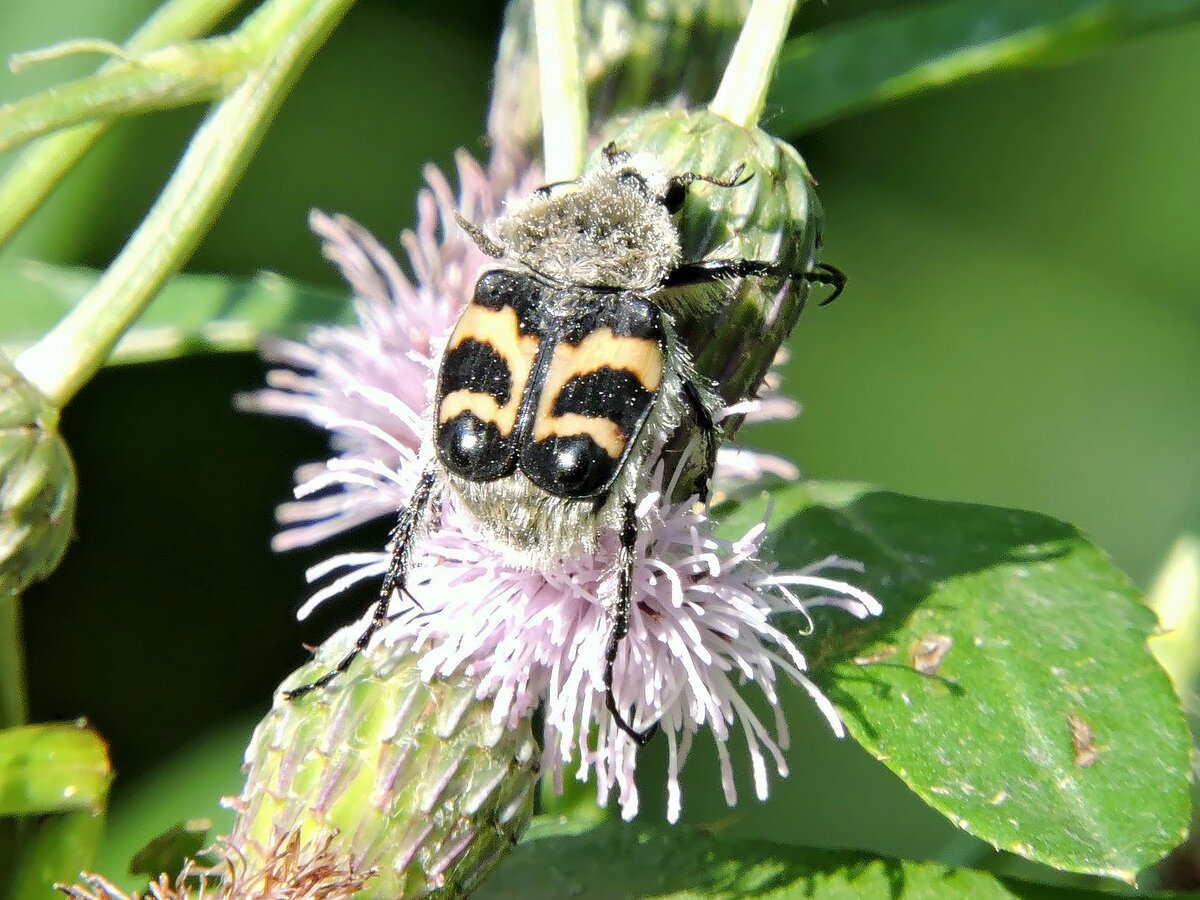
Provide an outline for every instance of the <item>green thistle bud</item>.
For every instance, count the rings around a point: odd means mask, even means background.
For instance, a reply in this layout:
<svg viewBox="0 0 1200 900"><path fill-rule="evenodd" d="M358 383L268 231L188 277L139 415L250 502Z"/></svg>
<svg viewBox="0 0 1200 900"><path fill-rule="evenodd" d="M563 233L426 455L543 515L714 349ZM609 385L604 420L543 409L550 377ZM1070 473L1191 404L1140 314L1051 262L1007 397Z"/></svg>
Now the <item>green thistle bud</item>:
<svg viewBox="0 0 1200 900"><path fill-rule="evenodd" d="M0 355L0 597L19 595L28 585L49 575L63 556L71 536L76 492L76 474L70 454L57 429L58 412L20 375L6 358Z"/></svg>
<svg viewBox="0 0 1200 900"><path fill-rule="evenodd" d="M291 840L302 848L319 846L323 854L346 858L350 872L368 876L361 897L458 896L472 889L516 842L531 817L540 753L525 719L514 729L491 722L491 703L476 700L470 678L437 679L427 684L418 676L416 655L377 645L330 686L293 701L278 693L275 706L258 727L247 752L247 780L241 797L232 802L239 814L229 845L255 869ZM283 689L298 687L323 673L346 651L353 628L333 636L313 663L290 676Z"/></svg>
<svg viewBox="0 0 1200 900"><path fill-rule="evenodd" d="M822 213L810 173L795 148L757 128L745 128L707 110L688 111L672 108L646 111L611 123L603 134L601 147L610 141L622 150L650 153L668 172L690 172L727 179L739 171L744 182L733 188L694 182L678 219L684 261L739 258L772 264L784 275L742 278L716 308L692 317L676 316L675 328L691 352L699 373L713 380L727 405L755 397L780 349L794 327L805 304L809 285L800 275L812 269L820 243ZM697 462L680 480L676 498L688 495L701 471ZM721 423L727 438L742 424L740 415ZM676 458L682 447L673 445L669 452Z"/></svg>
<svg viewBox="0 0 1200 900"><path fill-rule="evenodd" d="M750 5L750 0L676 0L670 3L649 4L627 0L583 0L581 11L583 66L593 129L614 115L652 104L672 102L681 96L695 100L713 95ZM489 135L495 144L509 151L535 152L541 143L542 124L532 0L514 0L508 4L495 69L495 86L488 124Z"/></svg>
<svg viewBox="0 0 1200 900"><path fill-rule="evenodd" d="M821 208L814 191L814 183L802 158L791 145L756 128L744 128L706 110L659 109L611 123L602 137L624 150L649 153L669 171L729 177L741 167L750 180L734 189L694 183L679 219L684 260L697 260L708 257L739 258L772 263L789 273L805 273L815 264L821 226ZM807 282L794 278L746 278L711 319L676 322L702 373L712 378L729 404L753 395L799 316L807 295Z"/></svg>

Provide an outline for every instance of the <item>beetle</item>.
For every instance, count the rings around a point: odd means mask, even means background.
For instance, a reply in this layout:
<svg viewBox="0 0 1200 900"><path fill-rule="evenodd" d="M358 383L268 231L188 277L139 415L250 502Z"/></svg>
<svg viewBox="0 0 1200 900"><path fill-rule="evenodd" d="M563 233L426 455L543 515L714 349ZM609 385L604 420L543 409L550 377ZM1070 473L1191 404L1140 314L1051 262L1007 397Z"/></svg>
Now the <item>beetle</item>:
<svg viewBox="0 0 1200 900"><path fill-rule="evenodd" d="M844 289L845 275L820 262L804 272L781 271L776 262L742 259L681 260L681 236L673 219L696 181L731 190L749 181L741 165L727 178L689 172L669 174L650 157L628 153L609 144L580 179L546 185L508 206L495 225L495 237L459 216L458 221L483 252L498 262L482 271L441 357L430 432L432 453L390 537L391 557L370 622L347 655L325 675L286 693L291 700L329 684L348 668L386 622L392 595L407 593L405 581L414 546L437 494L450 490L516 565L538 569L571 552L593 550L600 534L615 530L621 539L604 672L606 706L619 728L643 746L658 728L634 729L613 693L613 676L620 645L628 633L638 526L635 511L664 443L684 427L698 432L705 456L697 490L703 500L715 462L718 436L713 417L723 405L712 383L696 373L690 353L676 335L674 297L696 293L726 297L729 280L751 276L789 277L832 286L829 303Z"/></svg>

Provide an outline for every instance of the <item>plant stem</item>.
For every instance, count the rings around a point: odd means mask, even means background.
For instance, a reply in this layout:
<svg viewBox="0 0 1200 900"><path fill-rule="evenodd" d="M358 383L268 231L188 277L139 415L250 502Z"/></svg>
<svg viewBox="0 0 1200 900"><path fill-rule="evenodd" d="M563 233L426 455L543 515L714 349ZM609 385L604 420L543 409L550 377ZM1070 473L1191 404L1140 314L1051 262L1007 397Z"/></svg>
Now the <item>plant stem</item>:
<svg viewBox="0 0 1200 900"><path fill-rule="evenodd" d="M17 74L26 68L47 62L56 61L84 54L98 54L131 63L134 59L119 45L102 38L79 38L66 40L43 48L15 53L9 57L9 69L13 74Z"/></svg>
<svg viewBox="0 0 1200 900"><path fill-rule="evenodd" d="M26 724L28 716L27 699L24 672L24 653L20 623L20 597L14 593L0 592L0 731ZM0 819L0 895L9 896L10 880L14 875L24 829L19 819Z"/></svg>
<svg viewBox="0 0 1200 900"><path fill-rule="evenodd" d="M20 623L20 598L14 594L0 593L0 730L25 724L28 716L24 671L24 655Z"/></svg>
<svg viewBox="0 0 1200 900"><path fill-rule="evenodd" d="M1150 649L1172 679L1178 692L1185 697L1192 691L1200 669L1200 647L1196 644L1200 631L1200 529L1182 534L1175 542L1169 551L1147 594L1147 601L1158 615L1162 630L1149 639Z"/></svg>
<svg viewBox="0 0 1200 900"><path fill-rule="evenodd" d="M144 56L136 62L123 62L100 73L73 81L0 107L0 153L6 152L44 134L84 122L170 108L212 99L221 95L243 78L254 61L240 41L228 37L173 46Z"/></svg>
<svg viewBox="0 0 1200 900"><path fill-rule="evenodd" d="M252 73L215 107L194 135L177 168L145 219L97 283L48 334L17 358L16 367L53 404L62 408L100 367L123 332L136 319L166 279L181 267L214 219L258 145L268 123L301 69L352 4L353 0L269 0L241 28L247 39L265 48L262 67Z"/></svg>
<svg viewBox="0 0 1200 900"><path fill-rule="evenodd" d="M747 129L756 126L763 109L777 60L797 4L797 0L754 0L716 94L709 106L709 110Z"/></svg>
<svg viewBox="0 0 1200 900"><path fill-rule="evenodd" d="M26 149L6 170L0 182L0 247L14 234L61 180L108 129L110 122L94 122L44 137ZM125 52L135 55L175 42L206 34L239 5L240 0L167 0L124 45ZM118 64L111 62L100 68L102 72Z"/></svg>
<svg viewBox="0 0 1200 900"><path fill-rule="evenodd" d="M581 173L586 153L587 137L587 99L582 66L580 0L534 0L534 11L542 112L543 150L546 182L573 180Z"/></svg>

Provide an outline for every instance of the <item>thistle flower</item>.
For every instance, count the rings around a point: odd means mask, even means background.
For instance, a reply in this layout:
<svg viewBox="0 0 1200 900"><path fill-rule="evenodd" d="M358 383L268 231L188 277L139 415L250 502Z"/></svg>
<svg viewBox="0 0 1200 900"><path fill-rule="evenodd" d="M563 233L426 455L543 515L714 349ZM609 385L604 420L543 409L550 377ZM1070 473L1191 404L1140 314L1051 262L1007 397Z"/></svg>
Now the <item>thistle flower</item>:
<svg viewBox="0 0 1200 900"><path fill-rule="evenodd" d="M253 409L304 418L329 432L336 456L297 471L296 501L282 505L277 549L310 544L403 507L420 469L441 346L488 260L454 224L454 211L478 223L494 218L505 198L526 194L539 180L532 170L507 178L512 162L495 161L488 173L462 153L457 159L460 194L456 200L445 177L431 167L426 170L427 188L418 196L416 229L402 237L413 275L410 279L377 241L347 218L313 214L313 227L354 290L359 325L318 329L307 343L281 343L270 349L273 360L289 367L271 372L266 390L245 401ZM749 752L756 796L768 796L767 758L785 776L788 733L775 688L780 673L807 689L839 735L842 726L833 707L806 676L803 654L774 618L787 611L803 617L815 605L836 605L860 618L881 611L873 597L829 573L858 566L832 557L795 572L777 572L761 555L765 521L735 541L720 539L696 501L674 502L675 484L664 484L662 470L637 511L640 525L631 627L618 657L614 690L637 729L660 721L669 750L667 817L675 821L681 810L679 774L697 735L707 727L716 744L726 802L737 801L728 744L740 727ZM513 728L542 706L544 765L558 786L570 765L580 780L595 775L598 800L603 805L614 788L623 817L632 818L640 806L634 776L637 746L605 710L604 654L615 587L616 535L602 535L595 552L558 559L535 571L513 565L451 496L445 496L435 526L417 543L408 578L408 596L392 598L391 619L375 645L419 655L418 670L426 680L453 674L475 679L477 699L490 701L493 722ZM327 581L299 612L303 618L318 604L361 582L378 582L388 563L385 549L336 556L309 571L310 581ZM784 460L722 448L716 478L796 473ZM795 413L789 400L770 398L731 405L726 416L775 416ZM763 723L738 689L752 681L775 713L771 728Z"/></svg>

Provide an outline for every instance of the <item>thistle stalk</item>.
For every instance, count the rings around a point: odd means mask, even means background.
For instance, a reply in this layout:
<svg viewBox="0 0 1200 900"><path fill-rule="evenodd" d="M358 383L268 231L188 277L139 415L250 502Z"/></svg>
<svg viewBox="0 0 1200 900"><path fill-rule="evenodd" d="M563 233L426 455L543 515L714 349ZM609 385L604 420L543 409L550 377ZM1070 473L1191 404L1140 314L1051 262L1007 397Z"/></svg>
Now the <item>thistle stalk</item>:
<svg viewBox="0 0 1200 900"><path fill-rule="evenodd" d="M304 65L351 5L352 0L269 0L241 28L246 37L264 48L263 63L217 104L193 138L177 168L153 208L102 277L61 322L16 360L17 368L52 404L62 407L101 366L122 334L146 307L167 278L182 266L211 224L261 140L267 125Z"/></svg>
<svg viewBox="0 0 1200 900"><path fill-rule="evenodd" d="M20 633L20 618L19 597L12 593L0 593L0 730L25 724L28 712L25 690L23 649Z"/></svg>
<svg viewBox="0 0 1200 900"><path fill-rule="evenodd" d="M756 0L751 8L716 94L709 105L710 111L742 127L750 128L756 125L762 112L777 60L797 4L797 0Z"/></svg>
<svg viewBox="0 0 1200 900"><path fill-rule="evenodd" d="M0 247L7 242L62 179L108 129L111 121L95 121L43 137L24 150L0 178ZM133 57L173 42L188 40L207 33L235 8L239 5L239 0L169 0L156 11L122 48L124 53ZM117 65L111 60L98 70L104 72Z"/></svg>
<svg viewBox="0 0 1200 900"><path fill-rule="evenodd" d="M547 183L576 179L582 170L587 144L587 100L582 61L580 9L578 0L535 0L534 9L543 124L543 151Z"/></svg>

